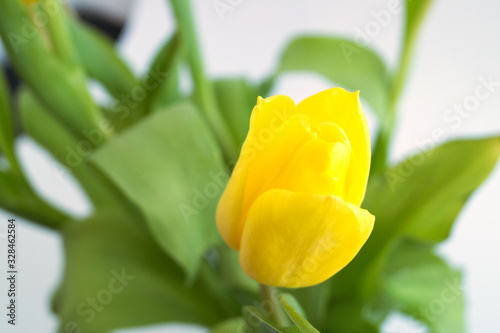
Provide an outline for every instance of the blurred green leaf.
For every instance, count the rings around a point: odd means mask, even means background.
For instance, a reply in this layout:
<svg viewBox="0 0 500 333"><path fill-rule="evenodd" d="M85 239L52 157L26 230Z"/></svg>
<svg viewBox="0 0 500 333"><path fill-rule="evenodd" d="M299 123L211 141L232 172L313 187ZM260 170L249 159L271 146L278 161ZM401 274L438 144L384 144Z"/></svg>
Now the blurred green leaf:
<svg viewBox="0 0 500 333"><path fill-rule="evenodd" d="M283 307L289 317L302 333L315 333L319 331L310 324L305 317L304 311L296 299L292 295L288 294L280 294L280 300Z"/></svg>
<svg viewBox="0 0 500 333"><path fill-rule="evenodd" d="M296 326L280 328L279 329L270 324L268 319L266 315L262 311L256 307L252 306L247 306L243 308L243 318L245 322L245 332L252 333L299 333L301 332Z"/></svg>
<svg viewBox="0 0 500 333"><path fill-rule="evenodd" d="M11 164L16 162L14 151L14 125L12 119L11 107L8 88L5 79L5 77L2 70L0 73L0 152L4 154Z"/></svg>
<svg viewBox="0 0 500 333"><path fill-rule="evenodd" d="M65 214L55 209L40 198L32 189L21 174L10 171L8 172L0 171L0 207L30 220L34 222L53 229L58 229L69 221L69 217Z"/></svg>
<svg viewBox="0 0 500 333"><path fill-rule="evenodd" d="M399 310L428 325L433 333L445 333L449 332L460 333L465 331L463 315L464 311L464 302L461 287L461 274L447 265L442 259L433 254L431 245L412 241L403 241L393 252L388 260L387 276L384 280L383 290L396 302Z"/></svg>
<svg viewBox="0 0 500 333"><path fill-rule="evenodd" d="M239 252L236 251L230 248L225 244L221 244L218 248L219 261L220 277L224 282L228 286L251 294L256 295L258 291L258 283L247 275L243 270L239 262Z"/></svg>
<svg viewBox="0 0 500 333"><path fill-rule="evenodd" d="M149 68L143 80L149 80L151 75L161 77L161 81L157 82L155 86L150 90L142 103L145 109L149 112L161 109L181 99L181 94L179 84L179 68L182 57L182 45L178 33L175 33L169 40L164 43L156 55Z"/></svg>
<svg viewBox="0 0 500 333"><path fill-rule="evenodd" d="M488 176L497 162L500 152L500 138L494 137L484 139L460 140L447 143L432 150L423 152L413 156L378 177L373 179L369 185L363 206L377 217L377 225L374 231L375 240L388 238L392 234L405 234L415 238L432 242L439 242L447 238L456 217L469 197L475 190Z"/></svg>
<svg viewBox="0 0 500 333"><path fill-rule="evenodd" d="M282 55L279 73L290 71L313 71L350 90L360 90L360 96L369 104L382 119L386 112L390 86L388 73L385 65L378 55L369 49L348 39L325 37L304 36L295 39L286 47Z"/></svg>
<svg viewBox="0 0 500 333"><path fill-rule="evenodd" d="M246 137L249 127L250 116L254 106L256 105L258 95L256 89L245 80L241 78L236 78L234 79L223 79L215 81L214 84L217 97L221 112L230 129L233 136L238 146L241 146Z"/></svg>
<svg viewBox="0 0 500 333"><path fill-rule="evenodd" d="M67 9L65 2L54 2L51 0L38 0L34 6L29 7L29 12L35 22L40 22L40 17L45 17L43 24L38 24L38 26L45 36L45 37L50 45L51 52L58 57L59 61L63 63L73 70L78 68L81 75L83 73L77 53L70 35L65 13Z"/></svg>
<svg viewBox="0 0 500 333"><path fill-rule="evenodd" d="M44 201L34 192L29 184L26 180L15 155L14 139L14 134L10 101L9 94L3 73L0 74L0 150L5 156L9 162L9 167L4 170L0 170L0 207L7 210L50 228L58 228L68 220L67 216L52 207Z"/></svg>
<svg viewBox="0 0 500 333"><path fill-rule="evenodd" d="M246 326L245 327L247 332L254 333L280 333L280 331L275 328L269 323L267 317L256 307L252 306L248 306L243 308L243 317L245 321Z"/></svg>
<svg viewBox="0 0 500 333"><path fill-rule="evenodd" d="M351 295L347 298L343 299L332 299L331 304L327 318L327 328L324 332L347 333L378 333L379 329L368 321L364 314L366 306L366 301L362 300L356 298L356 295Z"/></svg>
<svg viewBox="0 0 500 333"><path fill-rule="evenodd" d="M216 325L208 332L212 333L232 333L245 332L245 323L243 319L239 317L235 318L232 318Z"/></svg>
<svg viewBox="0 0 500 333"><path fill-rule="evenodd" d="M76 331L100 333L123 327L142 326L150 324L166 322L182 322L206 325L213 325L227 318L220 301L218 293L212 292L201 275L190 287L185 284L185 275L180 267L166 255L156 243L142 223L137 223L138 216L114 211L102 211L96 215L80 223L76 223L65 229L63 235L66 258L64 279L54 302L55 310L60 318L60 332Z"/></svg>
<svg viewBox="0 0 500 333"><path fill-rule="evenodd" d="M99 110L93 102L87 90L87 83L80 68L72 66L67 66L56 57L49 49L46 41L31 19L30 13L21 0L12 0L10 1L0 1L0 11L2 15L0 22L0 33L10 60L21 77L31 88L44 105L78 136L82 136L82 130L90 130L98 127L100 115Z"/></svg>
<svg viewBox="0 0 500 333"><path fill-rule="evenodd" d="M228 177L223 164L222 155L216 142L206 124L191 104L183 103L154 113L98 150L92 159L123 191L131 201L137 204L144 213L154 236L165 251L171 255L187 272L191 279L196 272L201 257L208 247L219 241L214 222L216 204Z"/></svg>
<svg viewBox="0 0 500 333"><path fill-rule="evenodd" d="M128 209L130 204L108 179L98 170L88 162L88 158L94 150L104 139L106 127L83 132L87 135L85 139L79 139L64 127L60 121L52 115L28 89L24 88L19 92L18 99L19 108L23 125L26 132L52 154L64 167L54 164L52 169L60 179L63 174L70 173L74 175L82 186L96 208L115 206L122 206Z"/></svg>
<svg viewBox="0 0 500 333"><path fill-rule="evenodd" d="M500 154L500 138L492 137L484 139L459 140L446 143L436 148L414 155L386 172L370 179L363 206L376 216L375 228L364 246L354 260L331 280L332 288L338 294L334 297L346 298L355 293L360 299L371 300L380 290L380 277L388 256L400 237L404 236L436 244L447 238L458 214L469 197L474 191L487 177L495 165Z"/></svg>
<svg viewBox="0 0 500 333"><path fill-rule="evenodd" d="M294 296L303 307L308 320L314 326L318 328L318 330L322 331L326 317L330 299L332 294L331 289L331 284L327 282L310 287L293 289L288 291Z"/></svg>
<svg viewBox="0 0 500 333"><path fill-rule="evenodd" d="M79 21L78 18L68 15L68 25L79 57L89 77L93 78L102 84L111 95L116 99L122 99L124 95L129 95L134 87L141 85L129 68L117 53L111 40L93 28Z"/></svg>

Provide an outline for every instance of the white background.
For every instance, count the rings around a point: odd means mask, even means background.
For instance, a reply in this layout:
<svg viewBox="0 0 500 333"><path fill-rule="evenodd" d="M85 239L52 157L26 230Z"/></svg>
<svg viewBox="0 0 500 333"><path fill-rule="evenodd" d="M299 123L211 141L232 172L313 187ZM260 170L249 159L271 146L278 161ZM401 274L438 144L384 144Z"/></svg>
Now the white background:
<svg viewBox="0 0 500 333"><path fill-rule="evenodd" d="M500 2L488 0L467 1L437 0L432 7L420 35L409 81L402 97L399 120L391 157L394 162L417 150L421 142L430 138L434 129L444 129L447 138L486 136L500 133L500 92L499 88L456 128L442 118L447 110L474 93L480 77L492 77L500 82L500 48L498 41L500 30ZM275 67L280 50L296 34L316 33L355 36L356 28L363 29L374 20L371 12L387 9L388 0L371 1L351 0L336 1L320 0L299 1L283 0L242 0L221 19L211 0L195 0L194 5L203 49L209 74L216 76L230 76L243 75L253 80L259 79ZM454 264L465 271L464 291L467 302L466 317L468 332L483 333L500 332L500 322L498 301L500 297L500 269L498 265L500 253L500 214L498 207L500 192L500 167L497 167L489 179L469 201L459 217L450 239L440 248L440 252ZM19 325L15 328L8 327L7 332L54 332L58 322L49 307L50 297L61 276L63 256L59 236L19 219L20 278L19 283ZM143 71L152 55L173 28L171 14L163 0L143 0L135 2L132 8L128 26L120 43L121 52L137 73ZM35 186L49 201L78 216L88 214L91 208L83 194L71 179L61 179L57 176L52 160L29 139L19 141L19 153ZM370 44L386 61L391 68L396 64L402 28L403 14L393 15L389 24L370 40ZM296 102L332 84L312 75L290 75L280 81L274 92L292 96ZM385 326L385 333L404 333L423 332L400 316L393 316ZM197 331L193 328L186 330L174 325L147 329L135 329L126 332L178 332ZM0 210L0 219L4 221L13 216ZM6 295L1 291L0 304L5 304ZM370 127L377 128L373 118L369 115ZM0 326L5 332L5 319L3 314ZM5 290L5 281L1 279L0 290ZM118 6L123 7L127 1L117 1ZM0 269L4 272L4 260L1 260ZM0 232L6 232L2 225Z"/></svg>

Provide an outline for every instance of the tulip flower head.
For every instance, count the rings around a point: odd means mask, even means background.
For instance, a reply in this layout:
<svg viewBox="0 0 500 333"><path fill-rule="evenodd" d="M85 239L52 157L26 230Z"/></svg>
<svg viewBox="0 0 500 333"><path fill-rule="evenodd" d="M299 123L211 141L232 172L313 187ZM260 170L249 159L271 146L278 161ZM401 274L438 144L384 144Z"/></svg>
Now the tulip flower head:
<svg viewBox="0 0 500 333"><path fill-rule="evenodd" d="M250 128L239 158L228 184L218 204L216 218L219 232L230 247L240 252L240 262L245 272L251 277L262 284L293 288L314 285L325 281L347 265L355 256L369 237L374 224L374 216L360 207L366 188L370 163L370 142L367 124L359 99L358 92L352 93L340 88L333 88L309 97L297 105L287 96L279 95L264 99L260 98L251 115Z"/></svg>

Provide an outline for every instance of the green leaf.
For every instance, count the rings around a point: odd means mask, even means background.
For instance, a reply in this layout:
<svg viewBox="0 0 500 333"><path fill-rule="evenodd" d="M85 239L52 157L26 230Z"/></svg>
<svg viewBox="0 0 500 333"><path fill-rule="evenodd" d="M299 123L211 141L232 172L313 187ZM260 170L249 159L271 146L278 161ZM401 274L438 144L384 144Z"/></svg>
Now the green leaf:
<svg viewBox="0 0 500 333"><path fill-rule="evenodd" d="M436 148L412 156L386 172L370 178L363 206L376 216L376 225L369 239L356 257L347 267L334 277L334 280L342 286L342 290L346 293L362 290L364 295L369 298L378 291L378 277L394 242L402 235L436 244L447 238L457 216L471 194L487 177L495 165L500 154L500 138L492 137L484 139L459 140L446 143Z"/></svg>
<svg viewBox="0 0 500 333"><path fill-rule="evenodd" d="M62 62L49 49L46 40L33 22L27 7L19 0L0 1L0 12L2 16L0 23L0 34L9 57L17 72L21 77L33 90L42 103L70 129L77 135L83 137L82 131L97 128L100 118L100 111L93 102L87 90L87 83L83 72L80 67L68 66Z"/></svg>
<svg viewBox="0 0 500 333"><path fill-rule="evenodd" d="M170 254L187 272L191 279L194 275L205 250L219 241L214 222L216 204L228 178L219 148L209 129L192 105L184 103L154 113L98 150L92 159L97 166L114 181L130 200L136 204L143 212L155 238L166 252Z"/></svg>
<svg viewBox="0 0 500 333"><path fill-rule="evenodd" d="M0 74L0 151L6 156L10 163L15 163L16 160L14 152L14 125L12 119L10 100L9 96L10 94L2 71Z"/></svg>
<svg viewBox="0 0 500 333"><path fill-rule="evenodd" d="M269 323L267 317L263 314L261 310L256 307L252 306L248 306L243 308L243 317L245 321L246 326L244 327L246 328L245 332L254 333L282 333L282 331L277 329L273 325Z"/></svg>
<svg viewBox="0 0 500 333"><path fill-rule="evenodd" d="M102 211L96 215L80 223L75 223L63 231L63 235L66 258L64 279L54 301L55 310L60 318L60 332L75 331L79 329L83 332L107 332L113 329L167 322L183 322L204 325L213 325L227 318L220 301L219 294L208 289L203 274L190 286L186 286L184 272L162 250L156 243L137 215L114 211Z"/></svg>
<svg viewBox="0 0 500 333"><path fill-rule="evenodd" d="M243 270L239 261L239 252L229 248L226 244L222 244L218 247L217 251L219 258L218 264L220 273L220 277L226 285L232 288L237 289L242 292L246 292L256 296L258 289L258 283L247 275Z"/></svg>
<svg viewBox="0 0 500 333"><path fill-rule="evenodd" d="M0 207L46 227L54 229L58 229L69 221L69 217L55 209L40 198L32 189L20 173L0 171Z"/></svg>
<svg viewBox="0 0 500 333"><path fill-rule="evenodd" d="M112 41L95 29L82 23L75 17L68 16L68 24L75 48L88 76L100 82L115 99L122 99L124 95L130 95L133 89L140 84L129 68L115 50Z"/></svg>
<svg viewBox="0 0 500 333"><path fill-rule="evenodd" d="M328 37L303 36L295 39L286 47L282 55L279 73L290 71L313 71L350 90L360 90L360 96L369 104L382 119L386 112L390 86L389 81L389 74L383 61L372 51L347 39Z"/></svg>
<svg viewBox="0 0 500 333"><path fill-rule="evenodd" d="M210 333L231 333L244 332L245 327L245 323L243 319L244 318L238 317L236 318L232 318L216 325L210 331Z"/></svg>
<svg viewBox="0 0 500 333"><path fill-rule="evenodd" d="M356 295L351 295L347 298L341 299L332 299L326 326L328 327L324 332L347 333L378 333L379 329L367 320L364 313L366 308L367 302L356 298Z"/></svg>
<svg viewBox="0 0 500 333"><path fill-rule="evenodd" d="M247 81L241 78L234 79L222 79L214 82L215 89L221 112L230 129L233 136L239 147L242 144L246 137L249 128L250 116L254 106L256 105L258 95L256 89L250 85Z"/></svg>
<svg viewBox="0 0 500 333"><path fill-rule="evenodd" d="M412 156L393 168L376 178L369 185L364 203L364 207L377 217L377 225L374 231L375 240L388 238L392 234L404 234L419 239L432 242L440 242L447 238L456 217L469 197L475 190L488 176L497 162L500 152L500 138L495 137L484 139L460 140L447 143L435 149Z"/></svg>
<svg viewBox="0 0 500 333"><path fill-rule="evenodd" d="M310 324L305 317L304 311L296 299L292 295L288 294L281 294L280 297L280 301L289 317L293 322L300 330L301 332L306 333L314 333L319 331Z"/></svg>
<svg viewBox="0 0 500 333"><path fill-rule="evenodd" d="M177 32L169 40L165 42L156 55L143 79L145 81L150 80L150 76L156 77L157 76L161 78L154 87L149 90L147 95L142 103L144 108L149 112L161 109L181 99L181 93L179 90L179 66L182 56L182 46Z"/></svg>
<svg viewBox="0 0 500 333"><path fill-rule="evenodd" d="M392 254L388 261L387 275L384 281L383 289L399 305L399 310L428 325L433 333L439 333L454 332L458 333L465 332L463 316L464 310L464 302L461 287L461 274L447 265L443 260L432 253L432 245L406 240L399 245Z"/></svg>
<svg viewBox="0 0 500 333"><path fill-rule="evenodd" d="M15 155L14 141L15 141L10 103L9 94L3 73L0 74L0 150L5 156L11 165L5 170L0 170L0 207L38 223L47 227L56 229L68 221L67 216L50 206L35 193L27 181Z"/></svg>
<svg viewBox="0 0 500 333"><path fill-rule="evenodd" d="M92 165L88 163L88 158L94 149L93 146L97 146L104 141L105 134L103 130L97 129L86 131L87 139L80 139L71 132L52 114L44 107L31 91L25 88L20 91L18 97L19 108L23 125L26 132L52 154L65 168L53 165L53 170L59 174L71 173L76 177L90 198L95 207L123 206L126 210L130 205L117 190L113 184Z"/></svg>
<svg viewBox="0 0 500 333"><path fill-rule="evenodd" d="M305 314L307 314L307 318L312 325L316 327L322 332L326 316L330 300L332 295L331 284L327 282L310 287L293 289L289 291L298 301L304 308Z"/></svg>

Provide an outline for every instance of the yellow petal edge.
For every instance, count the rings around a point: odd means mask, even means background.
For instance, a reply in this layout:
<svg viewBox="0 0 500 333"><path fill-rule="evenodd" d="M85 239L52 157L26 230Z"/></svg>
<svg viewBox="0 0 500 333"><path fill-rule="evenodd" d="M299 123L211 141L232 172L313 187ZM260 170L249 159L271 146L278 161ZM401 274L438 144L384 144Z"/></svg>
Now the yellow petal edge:
<svg viewBox="0 0 500 333"><path fill-rule="evenodd" d="M368 238L373 228L375 217L368 212L335 196L324 196L280 190L270 190L258 198L250 210L244 229L240 251L240 262L245 272L256 281L268 285L291 288L305 287L321 283L332 276L344 267L354 258Z"/></svg>

